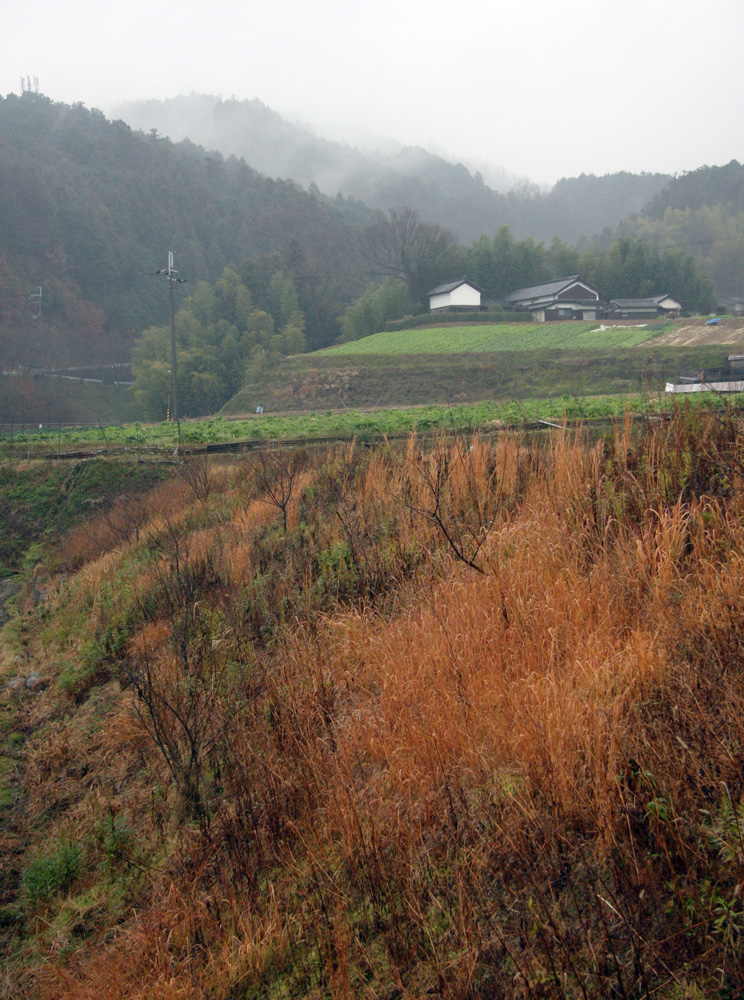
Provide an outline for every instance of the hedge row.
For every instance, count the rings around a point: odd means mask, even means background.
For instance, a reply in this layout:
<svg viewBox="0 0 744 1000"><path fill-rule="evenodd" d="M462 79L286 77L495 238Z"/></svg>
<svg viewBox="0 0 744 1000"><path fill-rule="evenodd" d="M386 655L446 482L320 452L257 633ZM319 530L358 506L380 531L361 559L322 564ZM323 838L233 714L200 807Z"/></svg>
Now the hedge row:
<svg viewBox="0 0 744 1000"><path fill-rule="evenodd" d="M534 322L534 317L529 311L509 311L500 309L474 312L460 312L445 310L413 316L405 317L401 319L387 322L384 327L384 332L393 332L421 327L427 327L437 325L484 325L507 322L511 323L528 322Z"/></svg>

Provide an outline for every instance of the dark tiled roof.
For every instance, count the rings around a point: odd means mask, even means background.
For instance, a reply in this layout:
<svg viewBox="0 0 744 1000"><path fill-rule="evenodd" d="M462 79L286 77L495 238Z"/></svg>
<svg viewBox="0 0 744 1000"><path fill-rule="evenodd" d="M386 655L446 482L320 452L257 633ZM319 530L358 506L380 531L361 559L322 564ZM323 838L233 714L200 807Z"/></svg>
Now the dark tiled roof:
<svg viewBox="0 0 744 1000"><path fill-rule="evenodd" d="M524 308L531 311L535 311L546 308L551 308L555 307L562 308L589 309L597 309L599 305L598 300L590 299L579 299L578 297L570 299L557 299L555 295L551 295L538 299L528 301L524 303Z"/></svg>
<svg viewBox="0 0 744 1000"><path fill-rule="evenodd" d="M642 298L614 299L610 302L622 309L643 308L654 308L659 304L655 298L647 297L649 298Z"/></svg>
<svg viewBox="0 0 744 1000"><path fill-rule="evenodd" d="M559 294L565 288L576 281L581 280L578 275L574 275L545 283L521 288L511 293L506 297L506 301L513 302L517 302L529 299L549 297Z"/></svg>
<svg viewBox="0 0 744 1000"><path fill-rule="evenodd" d="M654 297L638 298L616 299L611 300L611 304L615 305L622 309L645 308L651 308L659 306L664 300L672 297L665 293Z"/></svg>
<svg viewBox="0 0 744 1000"><path fill-rule="evenodd" d="M442 294L452 291L462 285L467 284L474 289L482 293L482 290L472 282L465 278L463 278L458 280L437 286L426 294L430 296Z"/></svg>

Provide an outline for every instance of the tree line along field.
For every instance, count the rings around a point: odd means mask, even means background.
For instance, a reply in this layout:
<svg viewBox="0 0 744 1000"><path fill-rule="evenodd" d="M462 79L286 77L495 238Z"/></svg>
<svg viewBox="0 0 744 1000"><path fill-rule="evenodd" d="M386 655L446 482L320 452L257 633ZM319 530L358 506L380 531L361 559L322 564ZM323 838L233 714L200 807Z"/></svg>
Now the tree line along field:
<svg viewBox="0 0 744 1000"><path fill-rule="evenodd" d="M4 679L37 671L44 682L4 702L0 734L2 845L7 862L0 877L3 991L17 998L203 998L233 1000L408 996L413 998L644 997L673 1000L739 996L743 986L744 689L742 568L744 459L740 421L732 411L705 412L682 406L667 420L636 427L627 419L600 440L569 429L539 436L516 432L492 440L467 434L364 448L351 443L313 451L277 449L236 459L192 458L161 483L116 481L102 503L42 550L16 603L20 614L2 633Z"/></svg>

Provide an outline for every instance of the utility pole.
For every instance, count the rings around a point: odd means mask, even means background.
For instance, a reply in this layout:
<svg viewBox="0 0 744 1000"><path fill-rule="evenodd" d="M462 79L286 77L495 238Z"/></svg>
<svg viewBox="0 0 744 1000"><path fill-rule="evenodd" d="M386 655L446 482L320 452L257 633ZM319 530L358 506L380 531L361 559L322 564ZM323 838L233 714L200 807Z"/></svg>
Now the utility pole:
<svg viewBox="0 0 744 1000"><path fill-rule="evenodd" d="M171 358L173 413L173 418L178 425L179 422L179 415L177 385L175 313L173 283L174 285L173 251L168 251L168 279L170 310L171 340Z"/></svg>
<svg viewBox="0 0 744 1000"><path fill-rule="evenodd" d="M37 286L37 291L32 293L27 297L34 310L33 317L41 322L42 318L42 304L43 294L41 286Z"/></svg>
<svg viewBox="0 0 744 1000"><path fill-rule="evenodd" d="M36 347L40 349L43 336L43 297L42 286L36 286L37 290L28 296L28 301L31 307L33 320L38 321L38 331L37 335L39 339L36 343Z"/></svg>
<svg viewBox="0 0 744 1000"><path fill-rule="evenodd" d="M174 284L182 283L186 280L178 277L178 273L174 267L174 251L168 251L168 265L166 269L161 269L156 272L157 275L164 275L167 279L169 287L171 342L171 384L173 405L172 410L172 418L179 425L178 393L177 387L175 311L174 296Z"/></svg>

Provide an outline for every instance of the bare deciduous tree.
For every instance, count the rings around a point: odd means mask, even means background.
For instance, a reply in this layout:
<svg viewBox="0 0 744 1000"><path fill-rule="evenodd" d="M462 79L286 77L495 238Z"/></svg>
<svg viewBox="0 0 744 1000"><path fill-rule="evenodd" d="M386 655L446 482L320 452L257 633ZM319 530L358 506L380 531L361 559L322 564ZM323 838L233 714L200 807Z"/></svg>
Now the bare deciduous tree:
<svg viewBox="0 0 744 1000"><path fill-rule="evenodd" d="M179 475L192 492L195 498L202 503L206 502L214 486L210 468L208 453L195 451L186 455L178 468Z"/></svg>
<svg viewBox="0 0 744 1000"><path fill-rule="evenodd" d="M427 292L447 275L447 271L454 267L456 240L451 232L438 225L422 221L417 211L409 208L396 208L391 210L388 217L365 229L362 237L361 252L368 264L371 274L378 279L389 277L404 281L408 286L415 300L423 303Z"/></svg>
<svg viewBox="0 0 744 1000"><path fill-rule="evenodd" d="M484 574L486 570L479 556L483 546L494 525L502 498L496 469L482 468L481 443L476 437L469 446L456 435L452 440L441 434L427 454L419 453L411 458L404 489L399 499L411 511L435 524L455 556L476 572Z"/></svg>
<svg viewBox="0 0 744 1000"><path fill-rule="evenodd" d="M201 819L205 818L202 778L205 760L216 743L223 735L232 712L223 704L225 674L229 663L230 630L198 600L203 582L213 574L211 554L193 557L183 532L169 522L162 538L161 549L164 556L158 593L158 608L163 614L164 629L143 630L121 669L121 682L135 690L135 713L163 757L178 789L185 814ZM142 607L142 619L152 618L153 609Z"/></svg>
<svg viewBox="0 0 744 1000"><path fill-rule="evenodd" d="M306 455L304 451L296 451L285 448L260 451L258 461L254 465L255 484L258 491L258 499L275 507L281 511L285 533L288 526L288 508L294 493L298 478L306 463Z"/></svg>

